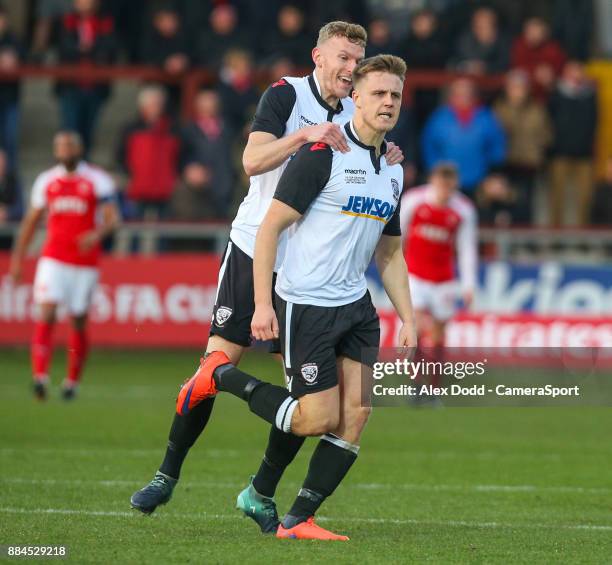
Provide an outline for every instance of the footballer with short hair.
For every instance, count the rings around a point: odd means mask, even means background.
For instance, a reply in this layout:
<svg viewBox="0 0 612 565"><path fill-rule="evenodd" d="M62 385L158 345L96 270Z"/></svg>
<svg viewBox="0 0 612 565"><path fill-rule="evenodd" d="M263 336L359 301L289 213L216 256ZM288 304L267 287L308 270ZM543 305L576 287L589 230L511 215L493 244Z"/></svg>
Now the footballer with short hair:
<svg viewBox="0 0 612 565"><path fill-rule="evenodd" d="M400 219L404 236L404 252L410 275L412 297L417 323L420 346L428 345L421 353L432 362L443 362L446 324L456 314L458 298L462 298L464 307L469 308L473 301L477 276L477 211L471 200L459 191L459 175L456 165L451 162L440 162L432 168L427 184L409 189L402 198ZM440 386L440 374L431 374L429 384L436 387ZM439 403L439 399L435 398L429 402ZM455 271L459 271L459 280L456 279Z"/></svg>
<svg viewBox="0 0 612 565"><path fill-rule="evenodd" d="M83 145L79 135L72 131L59 131L53 139L53 151L58 164L38 175L31 192L31 205L21 224L19 233L11 256L10 273L14 280L20 280L23 260L38 225L46 213L47 219L47 236L37 265L33 291L37 312L31 347L32 372L34 381L34 395L41 400L46 400L49 382L49 368L52 352L52 337L58 305L66 305L72 322L68 340L68 368L62 387L62 397L67 400L74 398L80 380L88 349L87 329L87 315L99 276L98 263L102 241L115 230L119 222L119 214L115 199L115 188L113 178L102 170L82 160Z"/></svg>
<svg viewBox="0 0 612 565"><path fill-rule="evenodd" d="M336 21L327 24L320 29L318 40L312 52L314 71L306 77L284 77L276 81L264 92L258 106L243 157L244 170L251 176L249 192L243 201L233 222L229 241L222 259L210 333L205 355L214 351L223 351L235 366L251 342L251 321L254 311L253 258L257 231L268 209L280 178L290 159L305 143L322 142L341 154L350 150L342 125L352 116L354 109L350 93L353 87L352 71L363 58L367 36L365 29L358 24ZM182 465L189 450L206 427L213 408L214 396L210 396L188 411L178 410L174 417L164 460L150 483L132 495L130 505L144 513L151 513L160 505L169 501L179 478ZM304 438L272 427L267 448L258 472L238 498L238 506L246 515L255 520L264 534L277 532L278 518L273 496L285 469L293 460L304 442ZM400 162L404 157L399 149L389 144L385 159L391 164ZM282 236L273 272L281 269L287 237ZM280 352L280 345L272 340L271 352Z"/></svg>
<svg viewBox="0 0 612 565"><path fill-rule="evenodd" d="M372 409L362 405L362 372L370 370L377 358L380 338L379 319L368 292L365 271L374 255L386 291L403 323L398 337L399 347L416 347L416 335L406 265L402 250L399 215L403 176L401 165L389 165L384 158L387 146L383 136L394 127L399 117L406 66L402 59L391 55L380 55L361 61L352 72L355 114L343 127L351 151L342 153L323 143L310 143L301 148L285 169L257 235L254 260L255 313L251 325L254 337L263 340L280 338L288 389L264 382L236 368L224 351L213 352L204 359L198 372L180 390L176 410L184 414L218 392L228 392L247 402L251 411L285 433L301 437L320 436L301 490L275 532L278 538L346 541L348 537L323 529L314 520L315 513L338 486L358 457L361 435ZM284 260L274 285L274 269L281 235L290 229Z"/></svg>

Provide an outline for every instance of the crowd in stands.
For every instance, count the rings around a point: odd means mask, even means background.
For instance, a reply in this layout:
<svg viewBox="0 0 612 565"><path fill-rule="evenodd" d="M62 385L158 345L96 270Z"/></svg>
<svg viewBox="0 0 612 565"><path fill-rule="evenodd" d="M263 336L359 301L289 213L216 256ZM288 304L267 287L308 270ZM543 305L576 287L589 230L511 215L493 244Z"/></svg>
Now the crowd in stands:
<svg viewBox="0 0 612 565"><path fill-rule="evenodd" d="M550 226L563 226L566 199L572 195L578 225L611 223L612 219L612 158L600 183L594 176L594 148L598 117L597 87L585 72L585 63L596 53L593 38L597 0L489 0L333 0L269 0L161 0L39 0L32 3L31 25L19 35L12 30L6 8L0 6L0 73L24 64L151 65L176 76L199 67L213 71L218 80L198 93L190 122L181 122L179 85L144 84L138 96L136 116L125 115L125 126L117 141L115 171L121 174L123 211L128 219L193 221L231 218L247 183L239 158L263 84L256 80L257 71L267 71L271 82L284 75L311 72L311 52L319 26L335 18L363 23L369 34L366 56L389 52L405 58L409 70L455 71L462 74L444 89L418 89L390 137L404 149L407 187L422 181L436 162L453 160L459 166L461 189L477 203L482 223L501 226L533 224L535 215L533 204L537 186L545 185ZM0 222L17 219L23 210L18 180L19 81L0 82ZM94 147L101 112L112 93L112 84L95 84L77 79L58 82L54 87L62 127L80 132L87 156ZM505 75L505 83L500 92L479 91L477 78L488 75Z"/></svg>

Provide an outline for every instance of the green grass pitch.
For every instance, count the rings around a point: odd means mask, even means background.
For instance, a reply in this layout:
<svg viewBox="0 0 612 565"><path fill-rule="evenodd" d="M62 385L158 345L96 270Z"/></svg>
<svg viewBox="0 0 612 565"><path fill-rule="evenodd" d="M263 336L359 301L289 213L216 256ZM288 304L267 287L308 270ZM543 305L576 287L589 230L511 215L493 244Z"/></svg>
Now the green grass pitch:
<svg viewBox="0 0 612 565"><path fill-rule="evenodd" d="M243 403L227 394L218 398L211 423L188 457L172 501L147 518L129 509L130 494L150 480L161 460L179 384L194 371L198 353L157 351L128 352L96 351L91 356L78 400L68 405L58 399L64 356L56 353L51 399L44 405L31 399L27 351L0 350L0 544L67 544L70 561L80 563L387 563L609 563L612 558L612 412L605 408L457 408L437 410L376 409L365 432L360 457L344 483L320 510L321 524L352 537L349 543L283 541L260 535L257 527L234 509L236 495L259 465L269 427L250 414ZM301 482L315 441L310 439L281 482L277 496L280 513L288 508ZM274 360L262 354L250 354L242 365L247 371L281 382L280 372Z"/></svg>

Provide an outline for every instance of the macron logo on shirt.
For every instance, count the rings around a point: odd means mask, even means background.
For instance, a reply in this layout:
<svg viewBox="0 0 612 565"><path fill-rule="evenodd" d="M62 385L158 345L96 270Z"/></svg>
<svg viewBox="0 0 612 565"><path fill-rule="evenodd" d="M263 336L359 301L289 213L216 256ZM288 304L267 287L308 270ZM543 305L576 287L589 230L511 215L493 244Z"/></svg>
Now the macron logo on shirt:
<svg viewBox="0 0 612 565"><path fill-rule="evenodd" d="M395 206L388 202L371 197L358 196L350 195L346 205L342 207L341 212L342 214L372 219L386 223L391 219L395 210Z"/></svg>

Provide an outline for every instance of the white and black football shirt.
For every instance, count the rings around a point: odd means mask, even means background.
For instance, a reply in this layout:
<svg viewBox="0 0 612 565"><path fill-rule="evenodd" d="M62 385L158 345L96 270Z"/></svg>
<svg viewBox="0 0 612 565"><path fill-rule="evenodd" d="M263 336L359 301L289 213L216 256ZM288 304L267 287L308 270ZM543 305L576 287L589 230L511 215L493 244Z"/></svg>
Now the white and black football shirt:
<svg viewBox="0 0 612 565"><path fill-rule="evenodd" d="M252 127L252 132L259 131L268 132L279 138L293 133L301 128L329 121L344 123L353 116L354 105L350 97L340 100L336 108L331 107L322 97L320 87L314 73L305 77L284 77L269 87L263 95L257 108ZM230 238L241 250L252 258L254 253L255 241L258 229L268 209L278 182L289 160L287 160L277 168L262 174L251 177L249 191L242 203L232 224ZM281 237L275 270L278 271L283 260L286 238Z"/></svg>
<svg viewBox="0 0 612 565"><path fill-rule="evenodd" d="M344 128L351 151L347 153L333 152L328 145L321 143L310 143L301 148L287 166L278 184L274 198L294 208L303 216L287 230L288 238L284 261L277 278L276 291L281 298L292 303L331 307L344 305L359 300L367 291L365 273L381 235L400 236L399 201L403 184L402 165L388 165L384 157L387 145L383 143L381 154L377 157L375 147L366 145L359 140L352 124L348 122Z"/></svg>

